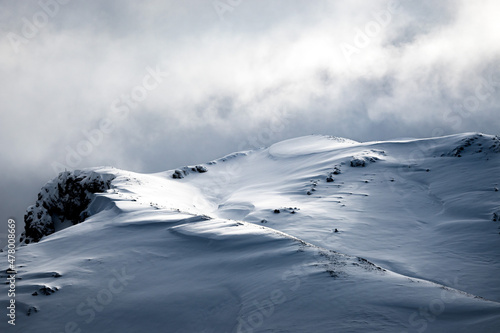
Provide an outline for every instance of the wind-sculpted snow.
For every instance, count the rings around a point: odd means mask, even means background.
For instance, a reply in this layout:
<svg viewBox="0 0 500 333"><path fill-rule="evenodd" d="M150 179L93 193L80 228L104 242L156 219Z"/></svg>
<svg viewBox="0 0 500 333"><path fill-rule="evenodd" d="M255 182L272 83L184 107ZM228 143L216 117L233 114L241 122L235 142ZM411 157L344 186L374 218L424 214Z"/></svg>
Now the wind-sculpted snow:
<svg viewBox="0 0 500 333"><path fill-rule="evenodd" d="M17 295L19 314L16 329L21 332L215 332L497 332L500 325L500 286L497 278L500 274L500 168L497 137L477 132L438 138L363 143L321 136L311 136L284 141L265 149L231 154L206 164L207 173L197 170L196 166L176 169L185 177L174 177L175 169L151 175L107 168L64 174L48 184L38 206L57 206L57 214L42 214L37 223L43 226L64 219L68 227L44 236L43 241L18 248L19 278ZM0 287L0 302L6 298L5 287ZM66 190L58 191L57 184L65 184ZM66 212L65 207L79 207Z"/></svg>
<svg viewBox="0 0 500 333"><path fill-rule="evenodd" d="M311 136L309 137L303 137L291 139L274 144L269 149L269 153L273 156L282 158L295 157L303 155L307 155L335 150L344 147L350 147L359 143L352 140L342 138L327 136Z"/></svg>

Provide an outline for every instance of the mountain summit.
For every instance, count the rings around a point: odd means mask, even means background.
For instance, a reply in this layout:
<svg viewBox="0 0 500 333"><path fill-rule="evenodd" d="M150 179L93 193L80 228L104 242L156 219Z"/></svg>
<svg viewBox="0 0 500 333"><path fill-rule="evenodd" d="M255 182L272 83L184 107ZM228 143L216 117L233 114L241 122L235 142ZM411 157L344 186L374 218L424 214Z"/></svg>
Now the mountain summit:
<svg viewBox="0 0 500 333"><path fill-rule="evenodd" d="M440 332L497 332L500 325L500 142L500 137L477 133L467 133L443 137L359 143L351 140L326 136L308 136L283 141L264 149L234 153L210 162L152 174L142 174L106 167L63 173L43 187L35 204L28 209L17 255L18 272L17 293L18 320L15 327L21 332ZM3 284L0 300L6 300L8 287ZM4 320L0 324L2 332L7 325Z"/></svg>

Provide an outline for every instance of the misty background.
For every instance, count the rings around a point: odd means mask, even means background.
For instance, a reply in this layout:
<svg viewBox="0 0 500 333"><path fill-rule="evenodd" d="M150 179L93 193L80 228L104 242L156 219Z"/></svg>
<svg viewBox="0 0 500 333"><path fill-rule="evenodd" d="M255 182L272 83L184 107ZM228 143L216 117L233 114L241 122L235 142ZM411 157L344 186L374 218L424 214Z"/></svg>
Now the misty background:
<svg viewBox="0 0 500 333"><path fill-rule="evenodd" d="M229 0L211 1L105 1L59 0L25 1L1 0L0 5L0 175L0 234L5 235L7 218L15 218L20 232L26 207L34 203L41 187L61 170L107 165L138 172L158 172L190 164L202 163L238 150L259 148L287 138L313 134L335 135L361 141L384 140L403 137L427 137L475 131L499 135L500 77L500 2L493 0L473 1L310 1L279 0L273 1ZM3 235L0 246L7 244Z"/></svg>

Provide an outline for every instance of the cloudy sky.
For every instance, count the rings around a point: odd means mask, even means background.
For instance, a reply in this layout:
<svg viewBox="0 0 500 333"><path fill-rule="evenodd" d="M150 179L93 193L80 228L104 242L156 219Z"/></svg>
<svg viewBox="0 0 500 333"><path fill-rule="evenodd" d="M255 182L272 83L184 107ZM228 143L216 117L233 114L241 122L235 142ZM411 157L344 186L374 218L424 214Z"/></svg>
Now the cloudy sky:
<svg viewBox="0 0 500 333"><path fill-rule="evenodd" d="M0 0L0 140L1 144L0 215L3 224L9 217L17 218L21 227L25 207L34 202L40 187L60 170L109 165L140 172L154 172L207 161L234 151L265 146L287 138L311 134L325 134L345 137L360 141L381 140L404 137L426 137L473 131L499 135L500 77L500 3L495 0L469 1L383 1L377 0L327 1L262 0L112 1L52 0L32 1Z"/></svg>

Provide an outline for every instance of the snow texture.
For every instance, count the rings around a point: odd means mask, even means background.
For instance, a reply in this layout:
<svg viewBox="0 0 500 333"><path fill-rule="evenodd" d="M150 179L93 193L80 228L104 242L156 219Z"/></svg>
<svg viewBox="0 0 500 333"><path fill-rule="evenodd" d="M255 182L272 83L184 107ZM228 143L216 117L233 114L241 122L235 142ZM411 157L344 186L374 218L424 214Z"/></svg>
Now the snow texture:
<svg viewBox="0 0 500 333"><path fill-rule="evenodd" d="M231 154L203 165L203 169L188 167L152 174L140 174L107 167L64 173L43 188L36 204L28 209L24 244L17 251L18 277L16 295L17 322L14 328L4 320L0 322L0 332L381 332L498 332L500 325L500 191L500 145L498 137L476 132L436 138L363 143L323 136L310 136L283 141L268 148ZM6 303L8 285L1 285L0 302ZM2 262L8 262L4 251Z"/></svg>

